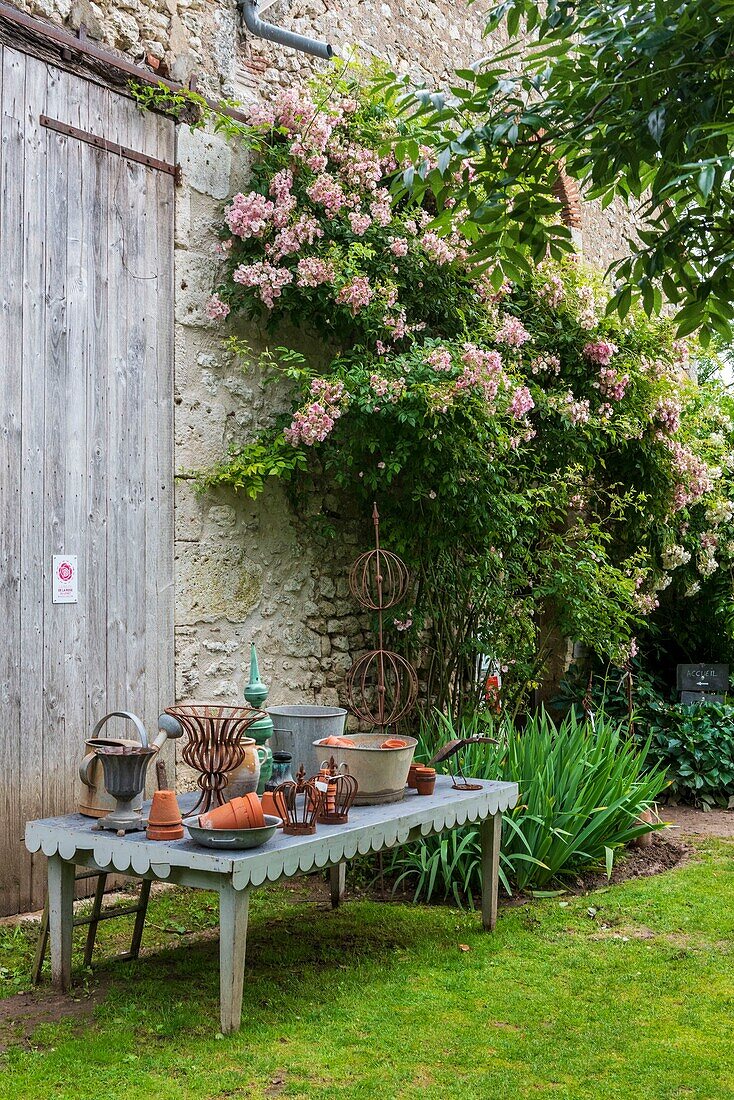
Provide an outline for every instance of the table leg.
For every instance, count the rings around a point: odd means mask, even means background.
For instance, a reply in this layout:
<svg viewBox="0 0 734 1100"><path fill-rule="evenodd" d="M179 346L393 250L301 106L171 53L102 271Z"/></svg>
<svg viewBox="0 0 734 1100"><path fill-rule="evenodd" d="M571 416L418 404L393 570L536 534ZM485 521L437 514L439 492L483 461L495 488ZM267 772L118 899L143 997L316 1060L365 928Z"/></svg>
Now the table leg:
<svg viewBox="0 0 734 1100"><path fill-rule="evenodd" d="M344 860L330 867L330 883L331 903L332 909L336 908L340 905L344 898L345 892L345 886L346 864Z"/></svg>
<svg viewBox="0 0 734 1100"><path fill-rule="evenodd" d="M227 1034L238 1030L240 1026L243 990L249 903L249 889L237 890L228 881L220 885L220 1016L222 1033Z"/></svg>
<svg viewBox="0 0 734 1100"><path fill-rule="evenodd" d="M50 932L52 984L63 991L70 989L73 924L73 909L75 874L75 865L63 860L59 855L49 857L47 870L48 880L49 931Z"/></svg>
<svg viewBox="0 0 734 1100"><path fill-rule="evenodd" d="M482 822L480 829L482 884L482 922L485 930L493 931L496 925L498 904L499 864L502 824L502 814L498 812Z"/></svg>

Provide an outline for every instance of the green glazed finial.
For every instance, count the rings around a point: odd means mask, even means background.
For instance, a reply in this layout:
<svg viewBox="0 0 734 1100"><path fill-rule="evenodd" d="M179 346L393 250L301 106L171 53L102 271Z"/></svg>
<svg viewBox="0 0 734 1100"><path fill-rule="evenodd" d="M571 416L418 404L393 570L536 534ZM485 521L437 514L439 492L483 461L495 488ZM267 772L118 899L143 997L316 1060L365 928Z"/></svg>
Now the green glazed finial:
<svg viewBox="0 0 734 1100"><path fill-rule="evenodd" d="M260 708L267 698L269 689L260 679L259 665L256 648L253 641L251 647L249 681L244 690L244 696L247 702L254 707Z"/></svg>

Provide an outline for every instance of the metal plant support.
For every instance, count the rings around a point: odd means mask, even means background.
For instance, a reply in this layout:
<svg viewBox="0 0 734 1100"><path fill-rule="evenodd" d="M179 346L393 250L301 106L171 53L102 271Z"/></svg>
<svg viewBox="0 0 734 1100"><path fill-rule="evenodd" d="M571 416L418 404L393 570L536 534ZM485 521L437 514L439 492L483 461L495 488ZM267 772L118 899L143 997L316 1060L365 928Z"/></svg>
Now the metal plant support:
<svg viewBox="0 0 734 1100"><path fill-rule="evenodd" d="M198 785L202 794L191 813L208 811L213 806L220 806L224 801L223 791L228 781L228 774L242 765L247 747L242 741L252 723L269 717L264 711L252 708L200 704L167 708L166 713L178 719L188 736L181 752L184 762L199 772Z"/></svg>
<svg viewBox="0 0 734 1100"><path fill-rule="evenodd" d="M360 556L353 564L349 577L350 591L359 604L366 609L378 612L378 647L364 654L354 662L347 676L348 705L356 717L384 730L395 724L414 707L418 693L418 678L414 667L402 656L384 647L383 612L396 605L404 599L409 587L409 572L399 557L381 547L380 542L378 509L375 503L372 512L375 532L375 549Z"/></svg>

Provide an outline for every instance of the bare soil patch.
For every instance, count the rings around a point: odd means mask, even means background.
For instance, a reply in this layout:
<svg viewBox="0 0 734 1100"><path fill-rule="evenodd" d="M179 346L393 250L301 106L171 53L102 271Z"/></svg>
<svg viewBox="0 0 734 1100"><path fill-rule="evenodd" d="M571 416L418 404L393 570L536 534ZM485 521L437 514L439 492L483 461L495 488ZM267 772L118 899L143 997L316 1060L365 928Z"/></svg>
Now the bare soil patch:
<svg viewBox="0 0 734 1100"><path fill-rule="evenodd" d="M679 835L702 835L729 839L734 838L734 810L717 809L705 811L684 804L668 804L661 808L661 816L664 821L669 822Z"/></svg>
<svg viewBox="0 0 734 1100"><path fill-rule="evenodd" d="M660 874L680 866L688 860L692 853L692 848L679 839L674 839L656 832L652 837L652 843L645 847L631 847L616 856L611 878L607 878L606 873L602 871L591 871L569 879L566 884L570 893L581 894L636 878Z"/></svg>
<svg viewBox="0 0 734 1100"><path fill-rule="evenodd" d="M0 1053L11 1045L28 1044L39 1025L55 1023L68 1018L81 1019L91 1017L96 1006L104 997L106 989L101 984L87 991L75 990L70 994L46 991L25 992L0 1000Z"/></svg>

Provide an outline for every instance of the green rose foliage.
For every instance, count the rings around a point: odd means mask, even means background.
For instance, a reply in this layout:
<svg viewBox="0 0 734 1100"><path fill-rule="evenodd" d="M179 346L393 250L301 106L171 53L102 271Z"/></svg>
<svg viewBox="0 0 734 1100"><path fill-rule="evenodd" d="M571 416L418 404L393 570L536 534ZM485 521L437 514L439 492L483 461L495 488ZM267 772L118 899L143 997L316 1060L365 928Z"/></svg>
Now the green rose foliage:
<svg viewBox="0 0 734 1100"><path fill-rule="evenodd" d="M320 97L290 91L251 118L256 152L250 194L234 196L222 226L223 278L209 306L210 317L257 318L272 330L301 330L289 348L269 352L260 365L290 386L286 409L254 439L241 440L222 463L200 475L203 486L227 485L257 497L272 475L292 482L297 497L305 484L338 489L367 516L374 499L380 505L385 543L404 555L415 576L414 606L396 626L427 666L429 695L458 711L479 688L475 671L477 655L485 654L505 670L505 698L518 701L536 684L563 635L585 643L607 659L626 660L665 590L682 597L720 570L730 589L732 408L715 374L703 384L694 382L696 350L674 340L672 327L631 310L624 320L605 316L606 292L600 280L576 262L539 264L508 284L498 268L472 266L460 215L452 220L450 194L440 209L426 197L424 207L391 185L402 169L392 152L398 141L420 143L420 133L407 134L380 89L338 81ZM325 354L316 362L297 351L316 335ZM235 336L229 345L252 365L253 355Z"/></svg>

